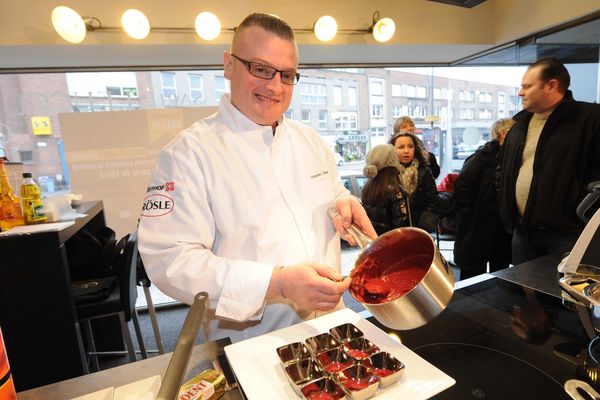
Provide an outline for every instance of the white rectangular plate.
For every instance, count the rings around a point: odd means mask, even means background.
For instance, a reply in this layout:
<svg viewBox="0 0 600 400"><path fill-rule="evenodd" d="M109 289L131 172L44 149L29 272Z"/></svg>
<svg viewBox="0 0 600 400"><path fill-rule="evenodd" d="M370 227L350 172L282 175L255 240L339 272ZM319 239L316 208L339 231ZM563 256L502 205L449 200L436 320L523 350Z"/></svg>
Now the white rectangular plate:
<svg viewBox="0 0 600 400"><path fill-rule="evenodd" d="M346 308L296 325L295 325L240 342L225 347L225 353L240 384L249 400L258 399L297 399L298 397L288 382L276 352L279 346L304 340L309 337L326 332L331 328L346 323L352 323L360 329L366 337L379 346L382 351L387 351L405 364L404 376L396 383L384 389L378 389L375 399L409 399L414 400L427 399L455 384L455 380L419 356L402 344L393 339L380 329L350 309Z"/></svg>

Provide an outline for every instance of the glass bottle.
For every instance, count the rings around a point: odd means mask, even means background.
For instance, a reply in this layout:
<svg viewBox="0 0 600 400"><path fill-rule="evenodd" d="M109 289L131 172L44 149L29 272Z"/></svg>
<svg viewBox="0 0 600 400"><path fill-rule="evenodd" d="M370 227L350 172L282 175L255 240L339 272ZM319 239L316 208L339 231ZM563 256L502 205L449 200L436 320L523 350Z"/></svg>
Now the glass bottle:
<svg viewBox="0 0 600 400"><path fill-rule="evenodd" d="M43 223L47 221L47 217L45 212L44 205L41 198L41 193L39 187L33 180L31 173L23 173L23 183L21 186L21 196L23 204L23 211L25 224L29 225L32 224Z"/></svg>
<svg viewBox="0 0 600 400"><path fill-rule="evenodd" d="M14 385L11 373L7 355L4 345L1 328L0 330L0 399L5 400L16 400L16 394Z"/></svg>
<svg viewBox="0 0 600 400"><path fill-rule="evenodd" d="M0 157L0 231L6 231L16 226L23 225L24 221L19 198L15 195L9 181L8 174L3 159Z"/></svg>

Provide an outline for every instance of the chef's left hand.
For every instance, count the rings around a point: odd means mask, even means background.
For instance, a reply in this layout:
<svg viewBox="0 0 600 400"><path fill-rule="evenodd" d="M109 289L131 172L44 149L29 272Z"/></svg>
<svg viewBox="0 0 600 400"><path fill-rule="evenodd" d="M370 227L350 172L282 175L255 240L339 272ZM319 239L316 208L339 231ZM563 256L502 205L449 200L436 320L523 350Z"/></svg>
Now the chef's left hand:
<svg viewBox="0 0 600 400"><path fill-rule="evenodd" d="M347 230L352 223L356 224L366 235L374 239L377 238L377 234L374 229L370 220L366 212L356 197L350 195L339 197L334 203L339 215L332 218L333 223L336 230L340 235L342 239L346 240L350 245L354 246L357 244L353 237Z"/></svg>

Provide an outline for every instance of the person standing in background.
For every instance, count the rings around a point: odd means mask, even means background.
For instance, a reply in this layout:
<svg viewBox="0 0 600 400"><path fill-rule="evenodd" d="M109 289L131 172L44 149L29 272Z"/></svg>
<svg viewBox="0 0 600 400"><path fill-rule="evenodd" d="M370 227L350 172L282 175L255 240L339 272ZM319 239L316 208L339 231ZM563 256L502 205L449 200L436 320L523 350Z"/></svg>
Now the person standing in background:
<svg viewBox="0 0 600 400"><path fill-rule="evenodd" d="M529 66L523 77L519 94L522 98L523 110L514 116L515 123L506 139L502 153L499 204L500 217L507 228L513 232L512 241L513 264L518 264L547 255L552 255L559 258L572 249L585 224L576 216L576 208L585 195L587 184L600 179L600 105L575 101L569 88L570 76L564 65L555 58L546 58L538 61Z"/></svg>
<svg viewBox="0 0 600 400"><path fill-rule="evenodd" d="M393 133L394 135L400 132L407 132L412 133L419 142L421 142L421 147L425 148L424 147L423 141L416 136L416 127L413 120L409 116L404 116L397 119L394 124L393 129ZM434 154L431 152L425 150L424 153L425 159L427 160L429 169L430 169L435 180L440 176L440 167Z"/></svg>
<svg viewBox="0 0 600 400"><path fill-rule="evenodd" d="M363 170L363 175L368 179L362 191L362 199L363 205L378 235L399 227L410 226L411 224L407 198L400 181L400 171L401 167L394 147L389 144L382 144L374 147L367 153Z"/></svg>
<svg viewBox="0 0 600 400"><path fill-rule="evenodd" d="M498 210L497 187L496 177L498 165L498 156L507 134L514 122L510 117L496 121L491 128L491 140L466 159L454 185L454 199L456 204L457 220L454 249L454 261L461 269L461 279L466 279L487 272L487 263L491 272L510 267L511 259L511 236L505 229L499 218Z"/></svg>
<svg viewBox="0 0 600 400"><path fill-rule="evenodd" d="M298 52L292 28L276 16L257 13L247 17L236 29L230 49L224 53L224 74L231 84L231 93L223 96L217 112L184 130L160 152L155 170L150 182L139 225L139 249L149 277L162 292L189 305L196 293L204 291L209 295L205 336L207 340L229 337L235 342L294 324L342 306L340 298L349 285L349 279L341 280L340 243L335 230L354 245L353 240L346 229L354 222L373 239L376 234L359 200L349 194L341 183L333 154L318 133L311 128L282 116L290 104L294 86L298 81ZM334 205L340 215L331 220L327 214Z"/></svg>
<svg viewBox="0 0 600 400"><path fill-rule="evenodd" d="M390 144L395 147L400 165L400 180L402 185L409 197L409 205L410 213L413 225L429 232L434 232L437 227L439 201L435 181L429 168L425 156L425 152L419 140L414 134L405 131L401 131L392 137Z"/></svg>

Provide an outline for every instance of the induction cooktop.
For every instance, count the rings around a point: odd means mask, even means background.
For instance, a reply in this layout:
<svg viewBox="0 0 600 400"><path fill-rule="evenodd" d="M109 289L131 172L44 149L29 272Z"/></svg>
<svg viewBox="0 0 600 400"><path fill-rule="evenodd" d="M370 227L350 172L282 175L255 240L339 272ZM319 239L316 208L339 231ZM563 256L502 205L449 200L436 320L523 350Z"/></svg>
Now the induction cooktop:
<svg viewBox="0 0 600 400"><path fill-rule="evenodd" d="M583 366L586 361L589 340L576 313L561 298L550 295L497 278L492 278L455 291L451 303L439 316L424 326L413 330L396 333L409 348L456 380L456 384L434 398L439 400L498 399L569 399L562 387L566 380L576 378L590 381ZM391 332L372 318L370 320L386 331Z"/></svg>

